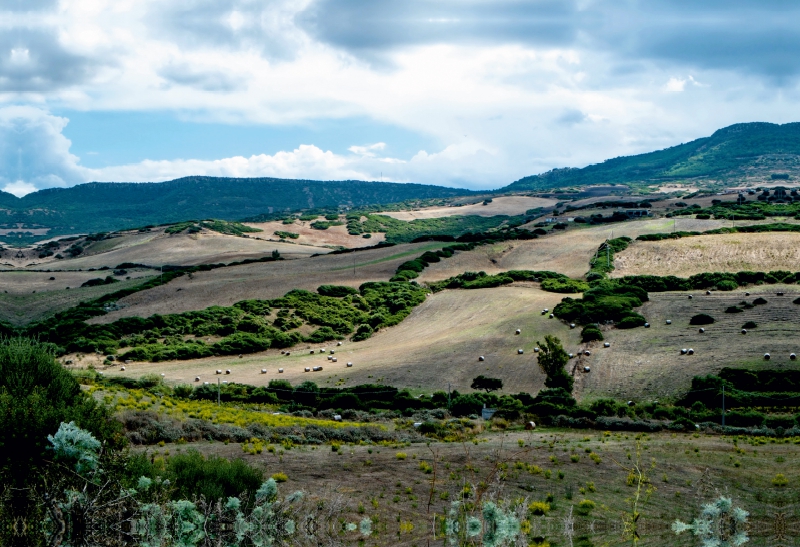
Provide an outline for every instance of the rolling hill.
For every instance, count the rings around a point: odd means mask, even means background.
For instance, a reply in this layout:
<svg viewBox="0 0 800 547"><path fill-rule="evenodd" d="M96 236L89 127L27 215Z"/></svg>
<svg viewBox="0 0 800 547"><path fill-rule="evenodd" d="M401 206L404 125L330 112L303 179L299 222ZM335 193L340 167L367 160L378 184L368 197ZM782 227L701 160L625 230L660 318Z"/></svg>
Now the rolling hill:
<svg viewBox="0 0 800 547"><path fill-rule="evenodd" d="M21 224L26 228L41 227L50 228L48 235L106 231L194 219L214 218L234 220L266 214L311 209L363 206L392 203L415 199L445 198L472 194L468 190L427 185L357 181L326 181L250 178L188 177L161 183L87 183L68 188L55 188L38 191L19 198L7 193L0 193L0 210L6 214L0 217L0 226L11 228Z"/></svg>
<svg viewBox="0 0 800 547"><path fill-rule="evenodd" d="M718 130L710 136L658 151L638 155L612 158L601 163L581 168L555 169L542 174L524 177L497 192L535 190L539 191L574 186L616 183L639 185L659 184L663 182L696 179L704 180L709 184L720 183L727 184L770 180L773 174L800 174L800 123L776 124L759 122L737 124Z"/></svg>

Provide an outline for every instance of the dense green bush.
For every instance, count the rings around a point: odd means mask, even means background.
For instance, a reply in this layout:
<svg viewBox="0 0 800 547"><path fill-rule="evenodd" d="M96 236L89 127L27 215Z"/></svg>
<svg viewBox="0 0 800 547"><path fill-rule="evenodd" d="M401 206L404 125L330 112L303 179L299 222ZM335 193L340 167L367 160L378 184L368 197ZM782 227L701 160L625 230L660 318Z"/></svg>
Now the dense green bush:
<svg viewBox="0 0 800 547"><path fill-rule="evenodd" d="M561 319L582 324L597 323L613 321L618 323L630 315L636 322L640 321L641 316L633 312L633 308L641 306L643 302L648 300L647 292L639 287L620 283L615 281L600 281L583 293L582 299L565 298L553 310L554 315Z"/></svg>
<svg viewBox="0 0 800 547"><path fill-rule="evenodd" d="M705 325L712 324L716 321L712 316L704 313L699 314L695 315L690 319L689 324L692 325Z"/></svg>
<svg viewBox="0 0 800 547"><path fill-rule="evenodd" d="M358 290L352 287L347 286L329 285L322 285L317 288L317 293L323 296L338 297L343 297L351 295L358 294Z"/></svg>
<svg viewBox="0 0 800 547"><path fill-rule="evenodd" d="M628 329L640 327L645 325L646 319L635 311L624 317L616 324L617 328L624 329Z"/></svg>
<svg viewBox="0 0 800 547"><path fill-rule="evenodd" d="M596 324L589 324L582 329L581 336L584 343L592 341L602 341L604 338L602 333Z"/></svg>
<svg viewBox="0 0 800 547"><path fill-rule="evenodd" d="M541 283L541 289L546 291L560 293L578 293L583 292L589 289L589 284L583 281L569 279L565 280L557 279L544 279Z"/></svg>
<svg viewBox="0 0 800 547"><path fill-rule="evenodd" d="M231 497L238 497L245 492L251 501L264 479L263 471L248 465L241 459L231 460L213 456L206 457L193 449L181 454L176 454L166 460L165 478L169 479L175 487L175 496L184 499L197 499L202 496L207 500L224 499ZM154 477L158 473L158 469L154 467L150 473Z"/></svg>

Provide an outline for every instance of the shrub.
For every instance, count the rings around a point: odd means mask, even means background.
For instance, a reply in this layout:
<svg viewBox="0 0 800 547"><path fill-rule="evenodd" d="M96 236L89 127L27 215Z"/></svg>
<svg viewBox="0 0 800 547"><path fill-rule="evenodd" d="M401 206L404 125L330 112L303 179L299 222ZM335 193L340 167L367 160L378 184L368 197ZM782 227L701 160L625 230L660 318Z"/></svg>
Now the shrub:
<svg viewBox="0 0 800 547"><path fill-rule="evenodd" d="M588 290L589 286L587 282L570 279L544 279L541 283L541 289L549 292L562 293L580 293Z"/></svg>
<svg viewBox="0 0 800 547"><path fill-rule="evenodd" d="M779 473L775 475L775 476L771 481L774 486L779 487L784 487L788 485L789 481L783 474Z"/></svg>
<svg viewBox="0 0 800 547"><path fill-rule="evenodd" d="M599 329L595 324L590 324L583 328L581 334L583 342L598 341L602 341L604 338L602 333Z"/></svg>
<svg viewBox="0 0 800 547"><path fill-rule="evenodd" d="M586 499L582 499L578 504L577 508L578 506L577 512L583 515L587 515L596 507L596 503L594 501Z"/></svg>
<svg viewBox="0 0 800 547"><path fill-rule="evenodd" d="M336 297L344 297L350 295L358 294L358 290L352 287L347 286L329 285L322 285L316 289L318 293L323 296Z"/></svg>
<svg viewBox="0 0 800 547"><path fill-rule="evenodd" d="M195 499L203 496L208 500L223 499L229 497L239 496L245 492L252 498L263 482L263 475L262 471L248 465L240 459L234 460L211 456L207 458L195 450L191 450L183 454L174 455L167 460L166 467L166 475L175 486L177 496L186 499Z"/></svg>
<svg viewBox="0 0 800 547"><path fill-rule="evenodd" d="M646 322L645 318L639 314L631 311L631 314L623 318L616 324L617 328L623 329L627 329L639 327L643 326Z"/></svg>
<svg viewBox="0 0 800 547"><path fill-rule="evenodd" d="M742 313L744 310L736 306L729 306L725 309L725 313Z"/></svg>
<svg viewBox="0 0 800 547"><path fill-rule="evenodd" d="M757 323L753 321L746 321L742 326L743 329L752 329L757 328Z"/></svg>
<svg viewBox="0 0 800 547"><path fill-rule="evenodd" d="M549 512L551 508L549 503L539 501L535 501L528 505L528 509L534 516L545 516Z"/></svg>
<svg viewBox="0 0 800 547"><path fill-rule="evenodd" d="M768 301L762 297L757 297L759 298L754 299L753 304L756 305L763 305L768 303Z"/></svg>
<svg viewBox="0 0 800 547"><path fill-rule="evenodd" d="M707 314L702 313L693 316L690 320L690 325L705 325L712 324L716 321L713 317Z"/></svg>
<svg viewBox="0 0 800 547"><path fill-rule="evenodd" d="M734 290L739 287L737 281L727 280L723 280L716 283L716 288L721 291L730 291Z"/></svg>
<svg viewBox="0 0 800 547"><path fill-rule="evenodd" d="M271 476L271 477L274 481L279 483L288 481L288 477L285 473L281 472L279 472L272 475Z"/></svg>
<svg viewBox="0 0 800 547"><path fill-rule="evenodd" d="M396 454L396 458L399 460L403 460L407 459L407 454L403 452L399 452Z"/></svg>

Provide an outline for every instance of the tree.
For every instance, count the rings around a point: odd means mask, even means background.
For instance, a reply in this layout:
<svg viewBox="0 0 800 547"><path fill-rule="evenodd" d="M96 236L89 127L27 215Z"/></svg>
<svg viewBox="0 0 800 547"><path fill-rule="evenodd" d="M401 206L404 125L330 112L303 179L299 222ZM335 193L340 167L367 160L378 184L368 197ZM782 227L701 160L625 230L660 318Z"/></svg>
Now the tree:
<svg viewBox="0 0 800 547"><path fill-rule="evenodd" d="M503 383L501 379L486 377L483 375L481 375L475 378L474 378L470 388L475 389L484 390L488 393L497 390L502 389Z"/></svg>
<svg viewBox="0 0 800 547"><path fill-rule="evenodd" d="M536 341L540 349L538 356L538 364L544 374L546 375L545 386L549 388L562 388L571 393L573 388L574 380L565 368L569 360L569 356L563 348L562 344L559 338L551 335L546 335L544 343Z"/></svg>

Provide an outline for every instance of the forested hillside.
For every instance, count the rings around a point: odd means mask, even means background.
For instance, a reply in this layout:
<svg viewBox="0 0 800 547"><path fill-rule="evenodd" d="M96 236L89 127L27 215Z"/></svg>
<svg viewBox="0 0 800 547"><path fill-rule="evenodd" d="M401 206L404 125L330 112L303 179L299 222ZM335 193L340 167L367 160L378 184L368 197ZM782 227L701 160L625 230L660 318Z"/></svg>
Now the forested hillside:
<svg viewBox="0 0 800 547"><path fill-rule="evenodd" d="M407 200L449 197L471 194L467 190L426 185L356 181L323 181L258 178L241 179L210 177L188 177L162 183L87 183L68 188L45 189L20 198L0 192L0 207L6 210L5 218L0 217L0 225L23 223L28 227L39 225L52 228L50 233L94 232L195 219L213 218L235 220L262 214L318 208L354 207L399 202Z"/></svg>
<svg viewBox="0 0 800 547"><path fill-rule="evenodd" d="M524 177L499 191L544 190L562 187L595 184L622 183L641 183L646 184L701 177L712 178L716 181L738 182L753 177L769 178L771 174L796 172L800 175L800 123L776 124L758 122L733 125L719 130L709 137L702 138L662 150L638 155L613 158L600 163L582 168L557 169L538 175Z"/></svg>

